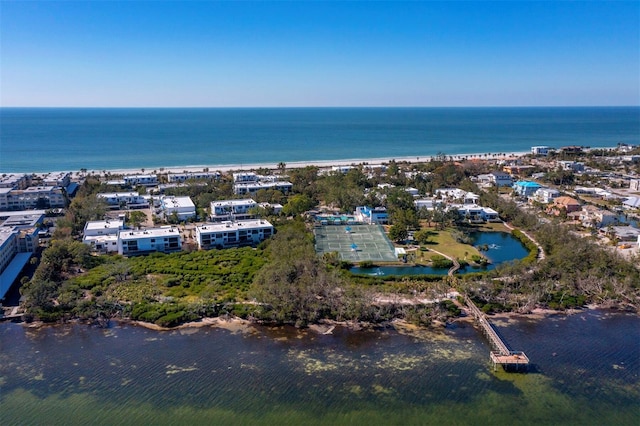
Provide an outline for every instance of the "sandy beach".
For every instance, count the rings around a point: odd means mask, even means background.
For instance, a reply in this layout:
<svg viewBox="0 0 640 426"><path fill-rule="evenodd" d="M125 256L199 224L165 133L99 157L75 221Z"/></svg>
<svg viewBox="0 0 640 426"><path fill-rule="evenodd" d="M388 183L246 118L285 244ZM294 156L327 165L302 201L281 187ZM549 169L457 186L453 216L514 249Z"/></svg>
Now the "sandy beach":
<svg viewBox="0 0 640 426"><path fill-rule="evenodd" d="M209 165L171 166L154 168L126 169L86 170L88 174L107 175L133 175L137 174L170 173L201 172L206 169L212 172L218 171L224 173L235 171L248 171L261 169L278 170L278 163L264 163ZM392 161L414 163L422 163L432 161L436 156L418 156L414 157L395 157L351 159L303 161L289 162L285 163L287 169L294 169L315 166L322 168L356 165L373 165L386 164ZM528 154L530 152L508 152L504 153L475 153L451 155L445 156L454 160L472 159L485 160L513 160ZM79 172L75 170L68 170L64 172Z"/></svg>

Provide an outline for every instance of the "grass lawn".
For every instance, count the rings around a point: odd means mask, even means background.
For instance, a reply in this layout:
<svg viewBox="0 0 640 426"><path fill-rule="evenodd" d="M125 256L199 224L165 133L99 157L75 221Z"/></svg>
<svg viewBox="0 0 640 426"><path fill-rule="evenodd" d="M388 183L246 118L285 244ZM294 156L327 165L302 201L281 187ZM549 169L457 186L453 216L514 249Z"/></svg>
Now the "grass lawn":
<svg viewBox="0 0 640 426"><path fill-rule="evenodd" d="M470 245L459 243L452 237L449 230L439 231L432 230L433 234L430 238L431 243L422 246L429 249L433 249L437 251L457 259L464 259L466 252L466 257L470 258L473 254L480 255L480 252L474 247ZM425 257L432 258L430 257L436 253L430 252L423 253Z"/></svg>

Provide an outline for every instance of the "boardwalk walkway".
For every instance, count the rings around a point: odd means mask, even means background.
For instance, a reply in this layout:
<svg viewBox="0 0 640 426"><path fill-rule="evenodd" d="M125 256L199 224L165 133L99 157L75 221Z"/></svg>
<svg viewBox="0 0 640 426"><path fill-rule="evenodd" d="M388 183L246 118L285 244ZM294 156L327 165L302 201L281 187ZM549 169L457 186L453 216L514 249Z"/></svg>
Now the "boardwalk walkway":
<svg viewBox="0 0 640 426"><path fill-rule="evenodd" d="M529 364L529 359L524 352L511 350L503 339L500 337L484 314L473 302L466 294L464 297L465 303L474 317L491 344L494 350L490 352L490 358L493 363L495 369L500 365L506 370L514 368L518 370L522 367L526 370Z"/></svg>

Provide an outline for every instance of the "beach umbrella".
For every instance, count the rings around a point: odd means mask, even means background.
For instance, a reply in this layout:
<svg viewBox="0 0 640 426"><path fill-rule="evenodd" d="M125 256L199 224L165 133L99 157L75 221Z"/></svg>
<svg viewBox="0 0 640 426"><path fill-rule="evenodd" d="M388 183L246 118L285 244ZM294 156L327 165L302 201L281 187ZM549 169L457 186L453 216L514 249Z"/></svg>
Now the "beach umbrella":
<svg viewBox="0 0 640 426"><path fill-rule="evenodd" d="M351 250L354 251L358 250L357 249L357 246L354 242L351 246Z"/></svg>
<svg viewBox="0 0 640 426"><path fill-rule="evenodd" d="M345 229L348 234L352 229L350 226L347 226Z"/></svg>

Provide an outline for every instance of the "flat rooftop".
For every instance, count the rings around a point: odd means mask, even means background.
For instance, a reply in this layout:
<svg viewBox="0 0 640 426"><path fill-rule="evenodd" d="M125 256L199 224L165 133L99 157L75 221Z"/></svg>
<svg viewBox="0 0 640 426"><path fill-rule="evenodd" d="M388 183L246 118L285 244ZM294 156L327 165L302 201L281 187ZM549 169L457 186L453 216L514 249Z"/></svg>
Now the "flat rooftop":
<svg viewBox="0 0 640 426"><path fill-rule="evenodd" d="M85 226L85 231L89 230L93 230L108 229L115 230L124 227L124 220L118 220L114 219L112 220L88 221Z"/></svg>
<svg viewBox="0 0 640 426"><path fill-rule="evenodd" d="M257 204L253 199L249 198L247 199L238 199L228 200L212 201L211 204L212 208L213 207L232 206L251 205L255 205Z"/></svg>
<svg viewBox="0 0 640 426"><path fill-rule="evenodd" d="M205 224L197 227L198 231L202 233L206 233L223 232L234 231L242 229L246 229L269 228L273 226L270 222L260 219L253 219L251 220L246 220L230 222L212 223Z"/></svg>
<svg viewBox="0 0 640 426"><path fill-rule="evenodd" d="M165 207L172 208L195 208L194 204L190 197L186 196L180 196L176 197L172 196L165 196L160 199L162 203Z"/></svg>
<svg viewBox="0 0 640 426"><path fill-rule="evenodd" d="M179 228L174 227L163 227L159 228L152 228L140 230L122 230L118 233L118 237L122 240L133 240L143 238L165 237L170 236L180 236Z"/></svg>

